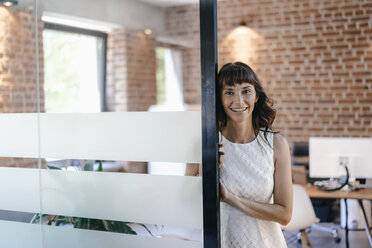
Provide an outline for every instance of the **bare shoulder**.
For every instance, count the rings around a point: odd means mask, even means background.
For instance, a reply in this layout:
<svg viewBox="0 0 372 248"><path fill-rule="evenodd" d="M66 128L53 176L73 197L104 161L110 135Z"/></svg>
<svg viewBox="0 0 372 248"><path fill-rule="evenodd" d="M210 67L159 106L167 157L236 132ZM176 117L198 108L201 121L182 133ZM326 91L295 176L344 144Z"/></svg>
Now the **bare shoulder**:
<svg viewBox="0 0 372 248"><path fill-rule="evenodd" d="M274 150L277 149L279 149L283 147L288 148L288 143L286 139L281 135L276 133L274 133L273 138L273 142Z"/></svg>
<svg viewBox="0 0 372 248"><path fill-rule="evenodd" d="M274 134L273 140L274 156L275 161L284 157L290 156L289 155L290 151L289 150L289 146L287 141L282 135L278 134Z"/></svg>

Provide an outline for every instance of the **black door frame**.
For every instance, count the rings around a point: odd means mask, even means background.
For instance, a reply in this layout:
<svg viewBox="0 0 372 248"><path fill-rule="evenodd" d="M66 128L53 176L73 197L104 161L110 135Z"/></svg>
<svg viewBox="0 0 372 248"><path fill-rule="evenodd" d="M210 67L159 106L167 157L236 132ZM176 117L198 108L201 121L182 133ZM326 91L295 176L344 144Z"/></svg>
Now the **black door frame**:
<svg viewBox="0 0 372 248"><path fill-rule="evenodd" d="M220 248L220 221L219 176L218 153L218 136L216 112L216 85L218 65L217 50L217 5L216 0L200 0L200 49L201 59L202 115L202 157L203 205L203 234L204 248Z"/></svg>

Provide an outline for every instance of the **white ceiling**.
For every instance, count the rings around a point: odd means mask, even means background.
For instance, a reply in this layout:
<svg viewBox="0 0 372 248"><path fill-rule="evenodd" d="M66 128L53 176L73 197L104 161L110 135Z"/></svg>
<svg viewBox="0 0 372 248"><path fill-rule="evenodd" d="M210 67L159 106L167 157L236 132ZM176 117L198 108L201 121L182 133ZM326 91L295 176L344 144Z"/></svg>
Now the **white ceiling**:
<svg viewBox="0 0 372 248"><path fill-rule="evenodd" d="M162 7L168 7L181 5L190 4L198 4L199 2L199 0L137 0L139 1L147 3L155 6Z"/></svg>

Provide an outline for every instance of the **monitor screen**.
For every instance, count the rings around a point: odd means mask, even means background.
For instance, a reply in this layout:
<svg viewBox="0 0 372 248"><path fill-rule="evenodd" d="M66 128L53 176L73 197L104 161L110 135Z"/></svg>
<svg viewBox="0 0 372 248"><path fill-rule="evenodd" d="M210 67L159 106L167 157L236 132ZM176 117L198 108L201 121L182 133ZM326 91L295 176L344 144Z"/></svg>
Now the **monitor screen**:
<svg viewBox="0 0 372 248"><path fill-rule="evenodd" d="M372 178L372 138L346 138L324 137L311 137L309 141L309 173L311 178L336 178L347 174L344 168L341 164L346 163L349 170L350 177L359 178Z"/></svg>

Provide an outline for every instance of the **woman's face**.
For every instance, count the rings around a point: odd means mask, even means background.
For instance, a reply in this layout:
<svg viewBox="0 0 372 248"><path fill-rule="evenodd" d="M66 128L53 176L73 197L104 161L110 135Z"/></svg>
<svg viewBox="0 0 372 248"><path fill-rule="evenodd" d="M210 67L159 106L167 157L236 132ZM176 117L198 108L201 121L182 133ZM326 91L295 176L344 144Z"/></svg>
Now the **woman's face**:
<svg viewBox="0 0 372 248"><path fill-rule="evenodd" d="M252 120L252 115L255 103L258 99L254 86L249 83L245 82L241 84L236 84L233 86L225 85L224 83L222 90L222 104L225 112L227 116L227 121L242 122Z"/></svg>

